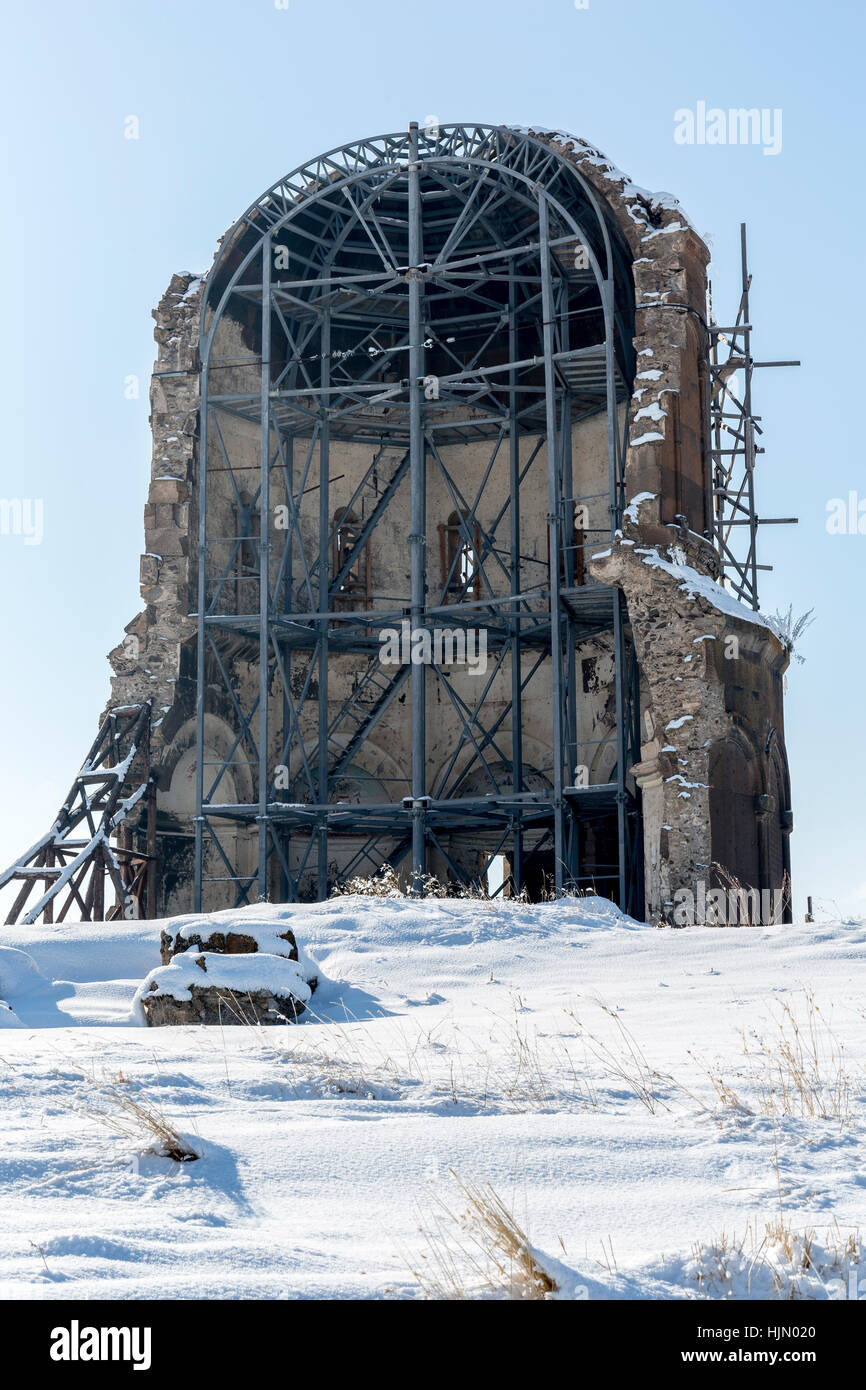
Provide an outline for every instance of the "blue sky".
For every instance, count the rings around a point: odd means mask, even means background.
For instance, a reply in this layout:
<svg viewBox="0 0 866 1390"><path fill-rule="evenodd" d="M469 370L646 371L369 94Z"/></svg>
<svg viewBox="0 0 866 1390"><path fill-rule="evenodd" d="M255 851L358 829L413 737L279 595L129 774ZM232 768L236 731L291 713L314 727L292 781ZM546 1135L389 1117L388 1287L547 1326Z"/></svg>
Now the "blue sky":
<svg viewBox="0 0 866 1390"><path fill-rule="evenodd" d="M761 560L777 567L763 582L763 607L817 611L789 677L787 729L796 825L792 846L797 907L809 892L824 908L866 911L866 821L861 744L864 672L862 600L866 535L828 535L827 502L866 489L855 371L862 370L863 5L854 1L759 0L593 0L582 10L570 0L444 0L416 6L401 0L287 0L146 0L78 6L45 1L7 11L2 113L4 315L0 498L43 498L44 536L40 546L0 534L0 787L0 860L5 864L47 827L80 762L108 694L108 653L139 606L138 567L149 462L147 382L154 354L150 313L174 271L206 269L221 234L260 192L296 164L334 145L427 118L547 125L589 138L643 187L674 192L711 245L718 316L737 302L739 222L749 223L756 357L803 359L801 369L760 373L756 401L768 443L758 482L759 512L801 518L797 528L765 528ZM769 157L756 145L681 145L674 140L676 110L706 106L781 109L782 148ZM139 399L128 399L123 386L131 374L142 381ZM124 121L135 115L141 138L124 139Z"/></svg>

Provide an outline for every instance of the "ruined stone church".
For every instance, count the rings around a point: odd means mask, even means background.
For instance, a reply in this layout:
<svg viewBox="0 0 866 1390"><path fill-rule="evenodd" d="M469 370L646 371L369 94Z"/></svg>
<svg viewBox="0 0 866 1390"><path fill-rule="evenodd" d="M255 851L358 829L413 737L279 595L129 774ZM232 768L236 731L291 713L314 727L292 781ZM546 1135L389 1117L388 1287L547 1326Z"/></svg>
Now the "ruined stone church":
<svg viewBox="0 0 866 1390"><path fill-rule="evenodd" d="M137 905L148 917L257 901L313 900L388 868L417 893L429 882L533 898L584 890L612 898L637 918L669 921L676 892L701 884L779 890L789 881L792 810L782 711L789 640L759 609L752 331L743 241L743 299L720 324L708 312L708 249L675 199L637 188L594 147L570 135L502 126L410 126L407 132L356 141L312 159L268 188L226 233L206 274L176 273L155 312L158 352L151 387L153 454L141 570L142 607L113 653L110 710L148 708L146 765L139 745L128 778L148 788L122 821L119 844L130 866L138 855ZM383 662L381 633L405 626L432 657ZM483 638L485 663L460 661L461 642Z"/></svg>

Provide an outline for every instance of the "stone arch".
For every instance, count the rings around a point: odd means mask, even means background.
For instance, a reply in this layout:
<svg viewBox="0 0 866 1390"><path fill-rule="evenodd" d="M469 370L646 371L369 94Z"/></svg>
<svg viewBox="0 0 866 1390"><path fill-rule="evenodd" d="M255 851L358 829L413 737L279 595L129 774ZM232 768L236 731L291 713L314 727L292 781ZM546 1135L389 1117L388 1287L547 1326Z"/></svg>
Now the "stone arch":
<svg viewBox="0 0 866 1390"><path fill-rule="evenodd" d="M793 826L789 772L784 745L774 729L768 741L769 746L766 794L762 808L762 819L764 830L765 886L773 892L781 890L789 883L791 866L789 837ZM790 903L786 903L784 920L791 921Z"/></svg>
<svg viewBox="0 0 866 1390"><path fill-rule="evenodd" d="M616 776L617 756L616 738L612 736L599 742L593 755L589 770L589 776L590 784L604 783L614 781Z"/></svg>
<svg viewBox="0 0 866 1390"><path fill-rule="evenodd" d="M672 197L647 195L613 166L598 149L574 137L539 128L439 126L418 136L428 166L446 180L456 168L467 191L481 180L498 182L518 224L535 215L538 188L544 189L559 247L577 280L585 279L584 295L615 282L614 308L617 372L629 386L634 376L634 349L656 356L640 364L659 387L642 387L641 405L678 387L682 299L693 304L701 287L701 245ZM230 229L204 287L195 277L176 277L157 322L161 360L185 374L157 373L155 399L178 400L172 416L155 407L155 460L169 458L175 474L176 432L183 445L183 481L160 476L152 502L188 505L186 487L194 478L197 456L196 431L201 428L202 475L207 471L208 436L216 469L224 466L208 414L209 392L242 394L261 385L259 367L234 349L236 342L252 355L262 351L262 316L247 294L240 293L228 312L229 289L243 289L247 269L254 261L255 243L295 254L289 278L303 265L310 217L331 209L345 187L349 206L373 170L372 193L404 175L406 139L401 133L364 140L315 158L273 184ZM146 621L156 654L175 650L163 637L196 607L189 594L195 548L181 537L175 554L150 532L146 571L151 578ZM214 555L233 544L237 529L223 513L228 496L225 475L209 491L214 513L210 527ZM229 453L259 446L261 421L235 414L225 441ZM169 662L146 679L160 709L177 697L178 673ZM221 330L232 329L232 339L220 345L218 368L209 385L215 320L222 316ZM256 611L253 602L230 601L231 573L213 612ZM208 659L199 694L210 708L218 690ZM253 547L242 545L239 580L252 595L256 585L245 561ZM200 378L199 336L189 318L200 310L205 350ZM275 469L267 511L282 494ZM655 480L647 476L634 491L660 492ZM663 421L648 429L650 440L670 431ZM357 607L344 595L334 600L335 609ZM276 378L286 359L271 358ZM297 596L288 584L285 600L289 607ZM271 269L278 277L285 264L278 258ZM369 416L389 413L385 402ZM648 442L643 453L661 452ZM185 407L179 426L174 416ZM635 296L640 312L636 330ZM232 636L233 653L241 639Z"/></svg>
<svg viewBox="0 0 866 1390"><path fill-rule="evenodd" d="M757 749L743 728L737 725L728 735L716 741L710 749L708 761L711 859L713 864L719 864L745 888L761 889L763 876L758 814L758 800L761 794L762 774L760 757ZM709 877L715 887L718 882L714 869Z"/></svg>
<svg viewBox="0 0 866 1390"><path fill-rule="evenodd" d="M441 759L430 778L430 787L435 795L443 795L443 777L448 773L448 785L453 788L459 786L458 795L493 793L493 787L472 746L467 743L454 760L450 754ZM550 788L551 783L547 774L539 769L550 768L550 749L541 741L524 732L522 739L524 763L524 788L538 791ZM512 765L506 751L511 749L512 731L510 722L506 721L497 732L495 745L485 750L485 759L500 787L510 790L514 784Z"/></svg>
<svg viewBox="0 0 866 1390"><path fill-rule="evenodd" d="M196 772L195 719L188 719L177 731L160 766L158 775L157 810L178 820L192 819L195 814L195 778ZM204 789L207 796L220 774L220 766L229 756L237 738L229 725L217 715L206 714L204 718ZM218 784L219 801L236 804L253 799L254 791L249 767L239 759L236 748L232 765L223 772Z"/></svg>

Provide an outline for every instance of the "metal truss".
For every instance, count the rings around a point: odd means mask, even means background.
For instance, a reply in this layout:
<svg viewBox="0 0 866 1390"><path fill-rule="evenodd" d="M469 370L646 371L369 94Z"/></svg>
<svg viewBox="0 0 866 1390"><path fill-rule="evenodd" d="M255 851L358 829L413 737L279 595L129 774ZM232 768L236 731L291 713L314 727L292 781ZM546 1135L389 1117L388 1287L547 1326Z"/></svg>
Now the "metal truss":
<svg viewBox="0 0 866 1390"><path fill-rule="evenodd" d="M625 443L616 416L633 380L633 300L627 248L615 225L580 172L547 143L507 127L456 125L426 131L411 125L407 134L385 135L328 152L277 183L245 213L222 244L203 305L197 617L196 910L206 908L227 883L237 904L276 896L327 895L336 880L328 852L343 846L341 881L386 865L407 865L414 891L422 893L430 850L440 853L457 882L480 881L496 854L507 854L516 891L545 863L556 894L596 883L629 910L642 913L640 817L631 768L639 758L639 687L624 602L618 591L584 581L583 554L594 538L577 529L570 440L573 421L607 412L606 536L615 533L623 511ZM575 668L581 642L608 633L615 665L615 770L605 785L587 786L576 770L581 742ZM411 630L486 628L490 668L471 703L446 663L379 665L379 630L407 621ZM405 593L367 592L361 578L365 551L407 493L409 578ZM398 699L412 737L409 766L392 778L363 771L358 755ZM453 746L435 785L429 785L425 695L434 681L453 718ZM541 671L552 689L549 766L531 766L524 739L525 710L538 696ZM547 560L527 554L521 495L542 469L547 482ZM432 484L448 501L455 552L439 566L427 554L427 499ZM616 849L602 874L581 865L581 825L601 817L615 827ZM366 447L369 461L349 500L333 506L335 443ZM448 447L466 442L485 447L488 459L471 491L449 460ZM219 707L235 731L230 750L207 763L207 718ZM348 654L357 664L351 692L338 703L332 697L334 664ZM256 828L257 863L242 867L232 836L245 825ZM224 796L244 768L255 790L243 804ZM253 425L260 439L255 467L237 439ZM238 659L258 671L254 690L233 676ZM482 863L470 873L460 859L463 846L477 846ZM221 345L241 333L248 354L231 357ZM510 681L510 701L490 698L496 679ZM291 786L277 776L291 766Z"/></svg>
<svg viewBox="0 0 866 1390"><path fill-rule="evenodd" d="M50 830L0 877L0 889L14 881L22 884L5 923L53 923L55 906L59 906L58 923L76 906L84 921L155 915L154 878L155 799L148 769L150 707L150 702L109 711ZM147 850L135 849L130 819L137 819L141 799L147 799ZM106 877L116 893L116 903L105 913ZM30 895L39 883L44 889L34 904L25 912ZM143 764L145 771L142 781L136 775Z"/></svg>
<svg viewBox="0 0 866 1390"><path fill-rule="evenodd" d="M770 518L757 515L754 477L757 457L765 451L757 442L762 433L759 416L754 415L752 404L753 373L758 368L801 365L798 361L756 362L752 355L752 327L750 311L751 274L748 268L746 225L741 223L741 295L736 316L731 326L719 326L710 321L708 333L708 380L710 436L709 461L712 478L713 512L713 536L727 587L755 610L759 609L758 572L772 570L772 566L758 563L757 546L758 530L761 525L796 524L796 518ZM737 384L742 375L742 390Z"/></svg>

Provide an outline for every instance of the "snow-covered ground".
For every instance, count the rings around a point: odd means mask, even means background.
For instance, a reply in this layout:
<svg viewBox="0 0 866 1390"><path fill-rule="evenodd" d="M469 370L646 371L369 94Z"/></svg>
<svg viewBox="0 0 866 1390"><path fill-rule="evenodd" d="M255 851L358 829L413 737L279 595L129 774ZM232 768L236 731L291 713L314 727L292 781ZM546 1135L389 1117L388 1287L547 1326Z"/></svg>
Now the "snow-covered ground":
<svg viewBox="0 0 866 1390"><path fill-rule="evenodd" d="M840 923L759 929L658 930L631 922L599 898L533 906L478 901L345 898L311 906L258 907L231 914L238 925L288 923L322 975L304 1019L283 1028L144 1028L133 1006L135 990L158 962L159 923L73 924L5 929L0 950L0 1060L0 1296L31 1298L257 1298L418 1297L445 1286L487 1296L484 1221L459 1221L475 1190L490 1184L523 1229L561 1297L639 1298L811 1296L841 1298L866 1290L858 1233L866 1234L866 925ZM201 1157L182 1163L150 1153L152 1136L139 1132L128 1101L167 1118Z"/></svg>

